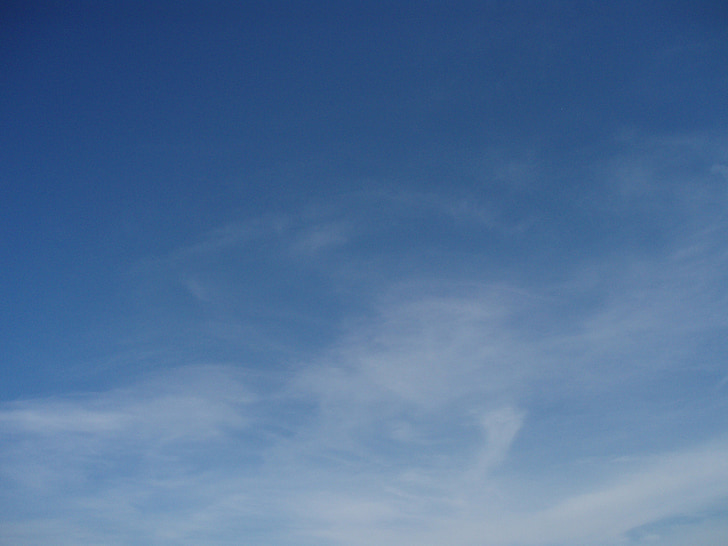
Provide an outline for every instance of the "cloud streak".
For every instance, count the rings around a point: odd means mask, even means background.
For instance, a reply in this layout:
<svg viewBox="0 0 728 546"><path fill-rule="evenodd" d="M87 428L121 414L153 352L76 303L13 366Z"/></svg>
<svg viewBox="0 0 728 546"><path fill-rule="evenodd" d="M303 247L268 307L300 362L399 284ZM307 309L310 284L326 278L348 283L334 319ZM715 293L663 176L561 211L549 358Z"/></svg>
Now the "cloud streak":
<svg viewBox="0 0 728 546"><path fill-rule="evenodd" d="M265 277L241 290L247 266L296 268L297 275L316 271L332 291L358 285L366 294L352 312L342 315L326 345L269 368L241 359L206 365L197 355L112 390L4 403L0 410L0 507L6 516L0 524L0 542L16 544L59 543L238 544L242 535L257 544L526 546L638 544L677 535L715 541L728 492L728 443L725 436L725 367L721 359L727 298L724 212L716 206L697 216L695 200L672 211L689 221L685 230L647 251L635 246L626 255L600 254L566 264L561 275L440 274L426 269L421 275L351 274L352 264L387 270L399 247L380 260L352 249L383 229L357 218L347 223L333 212L261 224L257 232L231 226L176 254L164 265L232 339L240 332L225 301L267 287ZM636 162L650 168L611 167L603 172L620 172L612 198L632 201L667 192L662 202L677 203L680 191L634 181L642 190L624 191L632 177L654 178L664 150ZM701 160L702 199L717 199L712 156ZM312 297L301 308L269 305L269 313L311 316ZM442 214L454 223L473 220L471 212L461 214L445 203ZM405 225L423 211L409 211L393 229L416 231ZM216 264L226 258L234 265L215 277Z"/></svg>
<svg viewBox="0 0 728 546"><path fill-rule="evenodd" d="M580 299L583 289L556 297L553 288L541 297L503 285L464 284L404 285L383 295L374 315L351 322L347 333L316 362L309 363L264 395L237 366L185 366L123 389L81 396L7 403L0 412L4 505L15 516L0 529L3 539L32 544L30 536L64 532L70 545L88 539L113 542L108 522L125 521L127 539L145 536L163 544L229 543L236 529L275 521L281 531L267 536L268 543L399 544L404 542L509 545L618 543L632 530L677 514L695 513L723 499L728 492L728 446L720 438L686 450L641 455L626 467L602 462L593 472L606 476L580 485L550 486L535 474L537 500L529 499L516 462L521 438L530 434L527 406L535 390L571 390L565 379L590 391L608 379L619 386L641 365L653 371L681 365L680 355L666 361L661 346L665 339L705 330L712 322L679 323L699 294L702 310L717 282L701 254L686 253L664 273L623 271L609 282L620 281L600 306L586 309L577 319L544 325L559 298ZM639 334L645 355L654 352L656 360L642 359L622 368L613 362L635 350L634 332ZM36 498L39 492L45 500L31 508L10 507L10 498ZM699 293L689 279L698 263L704 269Z"/></svg>

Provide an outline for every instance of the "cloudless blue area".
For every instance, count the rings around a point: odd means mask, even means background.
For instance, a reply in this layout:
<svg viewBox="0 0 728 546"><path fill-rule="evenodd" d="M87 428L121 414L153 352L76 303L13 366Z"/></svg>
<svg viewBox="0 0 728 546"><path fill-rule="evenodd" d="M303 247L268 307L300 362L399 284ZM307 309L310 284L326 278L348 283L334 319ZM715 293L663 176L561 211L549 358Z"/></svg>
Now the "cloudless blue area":
<svg viewBox="0 0 728 546"><path fill-rule="evenodd" d="M728 5L719 1L401 1L313 1L251 2L4 2L0 19L0 490L0 543L119 544L413 544L484 545L725 544L728 507L728 312Z"/></svg>

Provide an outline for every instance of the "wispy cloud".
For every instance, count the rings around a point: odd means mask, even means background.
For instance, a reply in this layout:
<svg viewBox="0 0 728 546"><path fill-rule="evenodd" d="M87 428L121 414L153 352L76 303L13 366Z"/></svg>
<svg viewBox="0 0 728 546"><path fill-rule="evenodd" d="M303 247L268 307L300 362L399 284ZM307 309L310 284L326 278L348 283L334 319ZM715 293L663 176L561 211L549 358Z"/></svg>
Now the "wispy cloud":
<svg viewBox="0 0 728 546"><path fill-rule="evenodd" d="M298 236L292 245L292 249L295 254L310 255L315 255L326 249L334 248L345 244L348 240L347 230L345 226L338 224L325 224L308 229Z"/></svg>
<svg viewBox="0 0 728 546"><path fill-rule="evenodd" d="M338 321L327 344L270 367L233 358L225 365L179 365L115 389L72 396L10 402L0 407L0 506L6 516L0 527L0 543L80 543L237 544L243 535L260 544L393 544L509 546L641 544L663 539L664 530L680 518L680 536L716 541L728 488L728 447L722 415L726 408L724 363L715 347L724 347L728 295L725 217L711 165L722 164L700 154L692 171L701 195L683 205L676 174L664 188L656 186L665 149L644 153L637 170L624 157L594 170L614 183L598 190L616 201L603 207L615 211L630 201L661 193L671 212L690 221L650 251L594 255L565 265L557 275L436 274L355 276L367 297ZM320 212L255 224L257 228L228 227L179 252L165 265L184 285L228 337L265 337L236 327L237 316L223 307L252 267L267 268L244 288L261 291L278 268L313 268L330 285L341 281L341 264L324 259L346 248L354 263L377 263L357 244L387 227L342 213ZM433 215L434 198L392 200L388 214L402 218ZM305 323L307 306L321 304L315 296L293 309L263 298L276 318L299 311ZM460 213L445 202L435 215L455 223L480 221L478 214ZM231 266L215 276L217 262L234 254ZM624 191L624 183L638 183L649 182L638 191ZM704 215L696 213L697 204L711 202Z"/></svg>
<svg viewBox="0 0 728 546"><path fill-rule="evenodd" d="M7 403L0 414L5 505L12 516L0 532L22 544L32 525L37 536L65 531L70 545L85 535L104 542L110 522L124 521L126 538L151 536L161 543L234 542L234 530L274 522L280 531L269 536L268 543L397 544L412 542L424 544L617 544L630 530L677 514L694 513L725 497L728 490L728 447L719 439L692 449L639 456L627 465L600 464L584 485L552 486L535 472L534 499L514 467L520 437L531 434L527 404L533 389L570 392L573 385L588 389L610 376L619 383L641 366L656 366L648 357L624 366L614 364L636 348L635 331L641 339L640 355L658 354L663 369L681 364L680 358L664 360L664 339L710 328L710 321L680 324L697 294L682 264L670 261L669 272L604 269L616 289L602 293L603 303L573 319L551 322L550 308L564 298L581 298L583 287L571 293L532 293L502 284L405 284L383 295L374 314L350 322L347 333L316 362L312 362L264 394L238 367L224 366L182 368L126 388L79 397ZM704 281L698 294L717 289L717 273L705 268L705 256L698 255ZM30 508L10 507L9 498L31 498L40 492L47 501ZM570 431L587 439L590 431ZM569 463L568 441L562 452Z"/></svg>

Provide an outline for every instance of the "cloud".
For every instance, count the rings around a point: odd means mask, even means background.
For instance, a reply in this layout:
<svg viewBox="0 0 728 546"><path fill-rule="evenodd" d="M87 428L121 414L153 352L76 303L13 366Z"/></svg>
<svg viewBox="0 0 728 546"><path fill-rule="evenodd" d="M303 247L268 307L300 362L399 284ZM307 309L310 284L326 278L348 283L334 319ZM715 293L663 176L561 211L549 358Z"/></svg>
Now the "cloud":
<svg viewBox="0 0 728 546"><path fill-rule="evenodd" d="M540 510L511 512L498 509L490 513L486 502L471 513L464 511L441 527L437 523L422 533L423 544L446 544L448 540L462 545L551 544L575 545L596 544L625 544L630 531L649 521L658 521L676 514L698 514L708 506L725 498L728 485L727 444L719 442L702 446L692 451L661 454L640 463L637 468L627 473L612 476L587 492L570 496ZM394 536L387 543L395 544Z"/></svg>
<svg viewBox="0 0 728 546"><path fill-rule="evenodd" d="M254 399L235 373L225 368L212 366L195 366L174 370L129 388L74 397L20 401L4 405L0 414L0 431L4 437L17 439L2 450L2 475L11 489L57 490L67 486L83 489L99 479L111 486L119 479L130 476L138 478L149 472L153 475L178 466L184 466L202 455L201 451L222 442L232 434L246 429L250 423L249 408Z"/></svg>
<svg viewBox="0 0 728 546"><path fill-rule="evenodd" d="M471 495L465 499L448 496L407 495L394 486L378 495L362 490L358 496L350 490L333 493L319 493L301 498L295 514L303 522L308 522L308 533L317 539L329 540L336 544L386 544L415 543L434 546L446 544L491 546L557 544L565 545L628 544L642 543L643 534L632 535L631 531L650 521L660 521L676 514L700 514L702 510L725 497L728 477L726 444L708 444L690 452L661 454L642 462L630 472L610 476L588 491L568 496L541 509L525 510L512 507L507 488L515 485L495 477L490 485L480 485L480 496Z"/></svg>
<svg viewBox="0 0 728 546"><path fill-rule="evenodd" d="M298 237L292 245L292 250L294 254L307 255L315 255L327 249L335 248L344 244L348 241L347 229L340 225L329 224L316 226L311 229L305 231Z"/></svg>
<svg viewBox="0 0 728 546"><path fill-rule="evenodd" d="M638 268L641 273L610 267L612 290L597 308L589 307L571 320L552 321L559 298L580 299L584 286L556 297L553 288L543 296L508 286L477 283L406 283L382 295L372 314L349 321L346 334L315 361L293 370L277 389L263 392L241 366L190 366L164 372L126 388L82 396L22 401L4 405L0 417L3 505L8 516L0 531L4 541L28 545L62 532L66 543L152 541L162 544L226 544L260 532L261 543L477 545L618 544L636 528L679 514L698 512L728 496L728 444L718 439L695 447L634 456L625 463L598 462L589 478L554 484L537 469L517 467L538 419L527 411L532 387L573 396L574 381L587 389L604 380L592 362L621 356L623 347L632 347L632 331L680 333L676 326L697 294L680 266L662 274ZM554 437L551 448L559 450L568 469L576 465L569 440ZM650 347L657 351L663 337L641 336ZM689 252L681 259L706 264L705 256ZM718 281L704 269L702 291ZM606 366L605 371L626 378L630 371ZM586 442L594 432L571 430ZM709 322L690 324L689 331L706 329ZM666 309L664 299L670 293L674 299ZM574 361L588 365L581 372Z"/></svg>
<svg viewBox="0 0 728 546"><path fill-rule="evenodd" d="M713 174L720 175L727 179L728 179L728 165L722 164L715 164L711 167L710 172Z"/></svg>
<svg viewBox="0 0 728 546"><path fill-rule="evenodd" d="M694 134L655 135L648 137L636 131L626 131L614 143L622 150L593 165L594 183L605 184L614 192L608 203L616 207L632 207L635 211L648 207L660 210L667 214L688 212L694 214L702 208L704 212L711 209L711 201L717 200L724 203L726 197L724 188L715 184L715 176L722 173L722 166L728 157L728 143L725 138L712 135Z"/></svg>
<svg viewBox="0 0 728 546"><path fill-rule="evenodd" d="M6 403L0 407L0 508L6 515L0 527L0 543L66 543L238 544L241 536L258 544L394 544L506 546L645 544L653 541L717 544L728 491L724 348L727 296L724 203L709 179L714 158L697 154L695 194L687 205L672 166L690 156L678 141L663 148L653 141L637 154L612 159L600 167L610 212L661 196L662 213L690 220L660 244L619 254L598 252L545 274L509 275L474 269L446 274L429 270L389 276L366 269L351 284L367 294L334 326L325 346L305 353L297 346L283 362L238 358L225 365L179 365L109 391ZM186 282L186 289L208 308L219 337L262 340L259 330L247 330L214 307L239 291L277 290L282 285L265 283L280 269L301 271L316 262L331 291L341 288L341 264L318 259L345 247L353 264L378 263L367 250L355 251L369 233L389 233L412 221L404 232L429 217L488 226L485 212L426 194L405 194L367 222L369 204L350 220L342 209L256 221L254 230L233 224L176 253L167 266ZM264 311L277 318L301 310L285 307L297 290L289 291L277 308L267 296ZM301 306L321 306L320 291ZM248 285L239 279L251 269L259 272ZM227 267L218 272L216 263L233 255ZM392 226L380 219L397 217L403 222ZM505 169L504 178L523 171ZM182 361L195 362L200 350Z"/></svg>
<svg viewBox="0 0 728 546"><path fill-rule="evenodd" d="M683 245L666 255L578 269L567 280L525 288L509 283L409 281L388 287L369 310L348 319L338 340L309 362L294 366L264 389L244 365L184 366L108 392L7 403L0 410L2 505L8 516L0 531L3 540L23 545L63 532L68 544L90 541L114 543L113 527L124 521L123 543L151 537L158 543L235 543L235 536L258 532L271 544L450 544L468 545L617 544L641 527L677 515L698 512L728 496L728 450L724 441L710 439L719 425L709 426L688 451L673 438L657 451L639 445L632 436L670 424L676 413L655 412L649 378L677 372L701 349L701 337L723 327L725 256L712 231L683 239ZM535 406L564 399L595 412L620 411L612 428L593 429L561 412L550 429ZM588 473L576 470L590 443L610 441L626 462L596 460ZM695 366L719 380L725 375L708 360ZM562 458L564 479L553 484L553 456ZM638 392L645 406L622 400L622 392ZM527 451L535 446L542 459L531 467ZM718 391L713 388L705 404L720 404ZM625 422L634 429L624 436Z"/></svg>

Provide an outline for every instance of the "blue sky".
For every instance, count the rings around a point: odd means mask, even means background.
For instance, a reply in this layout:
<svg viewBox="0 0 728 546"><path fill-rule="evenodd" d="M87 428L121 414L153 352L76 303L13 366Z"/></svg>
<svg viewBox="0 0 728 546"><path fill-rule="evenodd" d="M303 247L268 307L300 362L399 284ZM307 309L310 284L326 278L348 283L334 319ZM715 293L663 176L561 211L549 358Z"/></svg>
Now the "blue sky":
<svg viewBox="0 0 728 546"><path fill-rule="evenodd" d="M723 546L728 531L728 11L720 2L530 2L10 2L0 13L0 166L0 374L0 543L18 545L311 545L534 546L685 545Z"/></svg>

